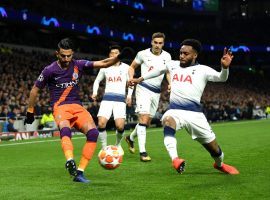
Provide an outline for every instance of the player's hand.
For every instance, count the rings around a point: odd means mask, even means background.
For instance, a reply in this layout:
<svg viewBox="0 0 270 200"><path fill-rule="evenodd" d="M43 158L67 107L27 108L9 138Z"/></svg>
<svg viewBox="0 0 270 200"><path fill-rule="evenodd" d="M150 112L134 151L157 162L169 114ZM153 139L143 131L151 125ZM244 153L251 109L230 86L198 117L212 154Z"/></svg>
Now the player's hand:
<svg viewBox="0 0 270 200"><path fill-rule="evenodd" d="M25 124L32 124L34 122L35 118L34 117L34 113L30 112L27 112L26 117L24 123Z"/></svg>
<svg viewBox="0 0 270 200"><path fill-rule="evenodd" d="M119 60L120 60L131 57L134 55L135 51L130 47L124 47L121 51L119 55L117 56Z"/></svg>
<svg viewBox="0 0 270 200"><path fill-rule="evenodd" d="M139 77L141 78L134 78L129 81L134 85L135 85L142 82L144 80L143 77Z"/></svg>
<svg viewBox="0 0 270 200"><path fill-rule="evenodd" d="M224 50L223 55L221 59L221 64L222 68L226 69L229 68L229 67L234 56L233 55L230 49L227 49L225 46Z"/></svg>
<svg viewBox="0 0 270 200"><path fill-rule="evenodd" d="M127 97L126 99L126 103L128 107L131 107L132 105L132 98L131 97Z"/></svg>
<svg viewBox="0 0 270 200"><path fill-rule="evenodd" d="M171 90L171 85L169 84L167 89L167 93L168 91L170 94Z"/></svg>
<svg viewBox="0 0 270 200"><path fill-rule="evenodd" d="M93 94L91 97L93 101L96 101L97 99L97 95Z"/></svg>

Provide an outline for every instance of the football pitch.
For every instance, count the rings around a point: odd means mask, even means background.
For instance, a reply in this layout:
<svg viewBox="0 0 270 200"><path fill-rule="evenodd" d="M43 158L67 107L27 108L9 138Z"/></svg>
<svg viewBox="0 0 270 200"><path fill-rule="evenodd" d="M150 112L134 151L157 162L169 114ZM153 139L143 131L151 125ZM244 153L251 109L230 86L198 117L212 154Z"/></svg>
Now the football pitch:
<svg viewBox="0 0 270 200"><path fill-rule="evenodd" d="M270 199L270 120L249 121L224 123L216 123L211 125L217 136L217 140L225 154L225 162L238 168L240 174L234 176L223 174L212 167L213 160L200 144L192 140L190 136L183 130L177 132L176 136L178 141L178 153L185 159L187 164L184 173L180 175L172 168L170 159L163 144L163 128L154 128L148 129L146 148L153 161L147 163L140 162L138 152L134 154L129 153L126 142L122 140L122 146L125 151L122 165L114 170L105 170L98 164L97 155L100 148L99 144L92 160L85 173L86 177L91 180L91 184L74 183L64 168L65 161L58 138L53 138L6 142L0 142L0 200L16 199L20 200L59 199L63 200L106 199L112 200L125 199L139 200L158 199L211 199L215 200L230 199ZM85 137L76 135L73 139L76 161L79 162L82 147L85 141ZM108 139L108 144L114 144L115 138L113 132L109 132ZM136 141L135 150L139 150ZM127 135L131 131L126 131Z"/></svg>

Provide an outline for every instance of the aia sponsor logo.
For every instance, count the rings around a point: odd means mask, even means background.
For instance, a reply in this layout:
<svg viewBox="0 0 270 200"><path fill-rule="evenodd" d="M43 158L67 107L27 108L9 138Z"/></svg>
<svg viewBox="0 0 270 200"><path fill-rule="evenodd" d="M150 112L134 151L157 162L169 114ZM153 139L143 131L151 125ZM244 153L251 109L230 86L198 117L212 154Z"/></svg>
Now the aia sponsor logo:
<svg viewBox="0 0 270 200"><path fill-rule="evenodd" d="M122 80L120 76L115 76L117 77L108 77L107 80L109 82L122 82Z"/></svg>
<svg viewBox="0 0 270 200"><path fill-rule="evenodd" d="M172 79L173 83L174 81L185 82L190 82L188 83L192 84L192 77L189 75L178 74L174 74Z"/></svg>

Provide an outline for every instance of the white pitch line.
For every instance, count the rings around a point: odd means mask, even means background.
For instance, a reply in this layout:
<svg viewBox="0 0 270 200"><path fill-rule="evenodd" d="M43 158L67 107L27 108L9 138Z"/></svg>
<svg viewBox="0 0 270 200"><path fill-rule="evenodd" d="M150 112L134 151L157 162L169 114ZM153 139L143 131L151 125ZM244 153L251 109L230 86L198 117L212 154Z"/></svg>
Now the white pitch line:
<svg viewBox="0 0 270 200"><path fill-rule="evenodd" d="M18 145L31 144L41 143L52 142L58 142L61 140L59 139L52 139L50 140L34 141L26 142L14 143L8 144L4 144L0 145L0 147L9 146L14 146ZM72 140L81 139L85 139L85 136L81 136L77 137L73 137ZM149 132L154 132L162 128L157 128L159 129L148 131ZM114 136L114 134L108 134L108 136Z"/></svg>
<svg viewBox="0 0 270 200"><path fill-rule="evenodd" d="M15 143L8 144L4 144L0 145L0 147L9 146L21 145L28 144L42 143L51 142L58 142L61 140L59 139L54 139L50 140L36 141L25 142ZM259 120L254 120L252 121L237 122L229 123L224 123L210 124L210 126L219 126L234 125L238 125L250 123L256 123L261 121ZM149 132L155 132L160 130L164 128L157 128L154 130L146 131ZM72 140L80 139L84 139L85 137L83 136L81 137L73 137ZM114 136L114 134L108 134L108 136Z"/></svg>

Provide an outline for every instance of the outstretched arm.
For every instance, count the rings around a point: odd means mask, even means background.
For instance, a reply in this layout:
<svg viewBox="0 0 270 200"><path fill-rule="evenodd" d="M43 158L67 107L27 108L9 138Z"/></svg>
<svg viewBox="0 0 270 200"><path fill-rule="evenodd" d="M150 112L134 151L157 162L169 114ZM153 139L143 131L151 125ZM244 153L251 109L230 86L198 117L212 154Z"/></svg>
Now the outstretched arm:
<svg viewBox="0 0 270 200"><path fill-rule="evenodd" d="M97 94L100 82L104 79L105 75L104 76L104 71L102 70L100 70L94 82L93 87L93 93L91 97L95 102L96 100Z"/></svg>
<svg viewBox="0 0 270 200"><path fill-rule="evenodd" d="M227 69L228 69L234 56L233 55L231 51L225 47L224 50L223 55L221 59L221 64L222 68Z"/></svg>
<svg viewBox="0 0 270 200"><path fill-rule="evenodd" d="M96 68L106 68L111 66L115 64L121 60L117 57L109 57L111 58L107 58L99 61L93 61L93 67Z"/></svg>
<svg viewBox="0 0 270 200"><path fill-rule="evenodd" d="M131 47L126 47L124 48L123 48L120 54L119 54L115 57L106 58L106 59L98 61L94 61L93 63L93 67L96 68L106 68L111 66L115 64L121 60L122 59L127 57L131 54L133 54L133 49L129 48Z"/></svg>
<svg viewBox="0 0 270 200"><path fill-rule="evenodd" d="M157 76L161 76L160 75L165 73L165 71L161 70L162 71L155 69L154 69L150 71L140 77L136 79L132 79L129 81L129 85L135 85L145 80L157 77Z"/></svg>
<svg viewBox="0 0 270 200"><path fill-rule="evenodd" d="M229 67L233 58L233 55L231 51L225 47L224 50L223 55L221 59L221 72L218 72L213 69L212 68L208 69L208 75L207 79L208 81L219 82L223 82L227 80L229 75Z"/></svg>

